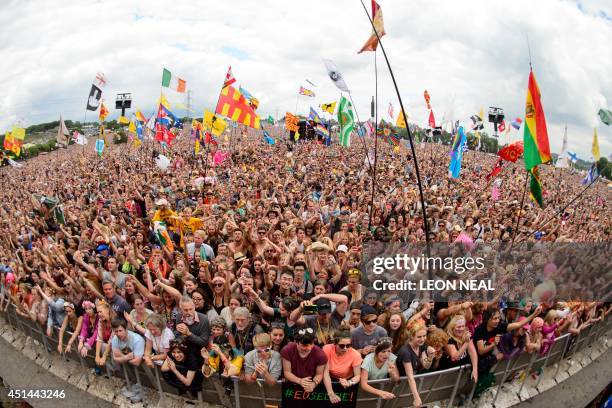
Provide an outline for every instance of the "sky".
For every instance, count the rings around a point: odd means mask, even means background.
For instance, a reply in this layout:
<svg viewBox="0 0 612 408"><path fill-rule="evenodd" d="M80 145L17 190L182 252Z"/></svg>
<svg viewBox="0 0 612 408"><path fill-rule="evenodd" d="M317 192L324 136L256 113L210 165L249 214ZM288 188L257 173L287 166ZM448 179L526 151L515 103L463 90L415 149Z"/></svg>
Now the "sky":
<svg viewBox="0 0 612 408"><path fill-rule="evenodd" d="M103 73L108 81L103 96L115 119L118 115L113 102L117 93L132 92L133 107L150 115L159 96L163 67L187 81L196 117L214 108L227 69L230 64L238 83L260 100L260 116L283 117L286 111L307 114L309 107L337 100L341 94L329 79L321 59L333 59L349 86L359 118L364 121L370 114L370 101L375 92L375 57L378 74L378 115L390 121L387 112L390 102L396 114L401 110L382 51L357 53L372 31L360 0L261 1L120 1L116 0L61 2L8 0L0 16L0 90L0 133L19 123L25 126L59 119L86 120L97 119L97 113L85 111L85 102L97 72ZM454 1L424 0L378 0L383 12L386 34L382 40L410 121L425 126L429 115L422 93L427 88L437 122L459 120L468 126L470 116L490 106L502 107L510 121L524 114L530 58L542 97L552 152L560 153L565 125L570 149L584 159L590 159L593 130L597 126L601 153L607 157L612 151L612 128L601 123L596 112L603 107L612 108L612 5L610 1L519 0L494 2L483 0ZM164 93L173 104L186 102L185 96L166 89ZM522 134L514 130L499 137L502 143L522 138ZM315 91L315 99L296 95L300 85ZM183 108L174 113L185 115Z"/></svg>

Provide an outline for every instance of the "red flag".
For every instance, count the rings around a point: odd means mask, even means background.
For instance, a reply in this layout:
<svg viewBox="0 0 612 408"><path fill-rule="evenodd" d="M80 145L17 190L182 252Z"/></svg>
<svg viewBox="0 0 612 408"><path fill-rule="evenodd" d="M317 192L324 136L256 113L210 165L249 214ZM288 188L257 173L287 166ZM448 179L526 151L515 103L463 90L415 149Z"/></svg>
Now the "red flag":
<svg viewBox="0 0 612 408"><path fill-rule="evenodd" d="M523 149L523 144L520 140L505 147L498 152L498 156L503 159L507 161L516 162L523 153L524 147Z"/></svg>
<svg viewBox="0 0 612 408"><path fill-rule="evenodd" d="M431 128L435 128L436 127L435 122L435 118L433 112L433 110L430 110L429 121L429 125Z"/></svg>
<svg viewBox="0 0 612 408"><path fill-rule="evenodd" d="M502 121L498 126L498 130L499 132L503 132L506 128L506 126L505 121Z"/></svg>
<svg viewBox="0 0 612 408"><path fill-rule="evenodd" d="M487 180L489 180L494 177L501 172L503 164L503 159L501 158L499 158L494 167L492 171L486 177Z"/></svg>
<svg viewBox="0 0 612 408"><path fill-rule="evenodd" d="M430 96L427 90L425 90L424 93L424 97L426 102L427 108L427 109L431 110L430 100Z"/></svg>
<svg viewBox="0 0 612 408"><path fill-rule="evenodd" d="M371 35L358 53L361 53L365 51L376 51L378 44L378 37L383 38L381 37L385 35L383 18L381 8L375 0L372 0L371 4L372 8L372 21L375 28L376 32L373 31ZM378 36L375 34L378 33Z"/></svg>
<svg viewBox="0 0 612 408"><path fill-rule="evenodd" d="M226 87L236 82L236 80L233 75L231 70L231 66L230 66L226 75L223 87L225 88Z"/></svg>

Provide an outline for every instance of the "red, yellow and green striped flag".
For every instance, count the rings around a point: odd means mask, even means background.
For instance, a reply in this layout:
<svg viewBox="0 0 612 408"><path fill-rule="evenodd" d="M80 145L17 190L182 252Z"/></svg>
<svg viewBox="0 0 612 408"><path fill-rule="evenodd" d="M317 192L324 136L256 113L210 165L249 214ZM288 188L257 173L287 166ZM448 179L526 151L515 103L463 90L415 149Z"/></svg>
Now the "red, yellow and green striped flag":
<svg viewBox="0 0 612 408"><path fill-rule="evenodd" d="M524 158L526 169L531 174L530 191L532 198L541 208L543 204L542 193L542 186L536 166L542 164L550 162L552 158L551 156L544 111L540 99L540 92L534 74L530 71L527 94L524 133Z"/></svg>

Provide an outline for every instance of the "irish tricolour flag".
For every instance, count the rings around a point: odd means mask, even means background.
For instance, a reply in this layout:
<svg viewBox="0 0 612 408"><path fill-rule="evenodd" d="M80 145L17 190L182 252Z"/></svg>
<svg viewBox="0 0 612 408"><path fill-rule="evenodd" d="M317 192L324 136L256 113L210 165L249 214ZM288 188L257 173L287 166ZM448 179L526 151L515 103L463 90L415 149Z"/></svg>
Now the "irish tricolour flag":
<svg viewBox="0 0 612 408"><path fill-rule="evenodd" d="M174 75L172 75L170 71L164 68L163 71L162 82L162 86L167 87L176 91L177 92L184 93L186 89L186 80L181 79Z"/></svg>

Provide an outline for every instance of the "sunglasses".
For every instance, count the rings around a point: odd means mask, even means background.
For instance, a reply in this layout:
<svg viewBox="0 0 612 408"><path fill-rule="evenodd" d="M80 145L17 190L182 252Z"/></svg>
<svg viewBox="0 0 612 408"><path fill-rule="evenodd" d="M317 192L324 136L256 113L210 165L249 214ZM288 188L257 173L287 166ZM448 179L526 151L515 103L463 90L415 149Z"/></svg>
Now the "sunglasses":
<svg viewBox="0 0 612 408"><path fill-rule="evenodd" d="M260 354L267 353L271 351L271 348L269 347L261 350L257 349L257 353Z"/></svg>
<svg viewBox="0 0 612 408"><path fill-rule="evenodd" d="M377 319L372 319L374 320L364 321L364 324L367 325L373 324L377 322Z"/></svg>
<svg viewBox="0 0 612 408"><path fill-rule="evenodd" d="M337 346L341 349L349 349L351 346L351 344L337 344Z"/></svg>
<svg viewBox="0 0 612 408"><path fill-rule="evenodd" d="M218 284L213 284L214 287L221 287L225 286L221 283L216 283Z"/></svg>

